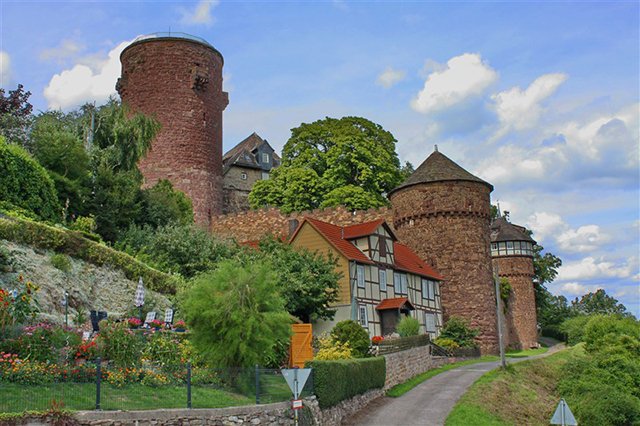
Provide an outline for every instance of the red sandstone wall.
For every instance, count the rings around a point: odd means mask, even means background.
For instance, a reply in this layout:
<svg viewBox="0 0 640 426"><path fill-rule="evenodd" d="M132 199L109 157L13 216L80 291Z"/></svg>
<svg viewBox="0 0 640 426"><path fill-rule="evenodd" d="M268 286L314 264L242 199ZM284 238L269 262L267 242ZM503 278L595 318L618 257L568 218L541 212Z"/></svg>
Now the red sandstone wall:
<svg viewBox="0 0 640 426"><path fill-rule="evenodd" d="M288 235L289 227L289 220L294 219L301 221L305 217L310 217L338 225L345 226L385 218L390 226L392 226L391 210L387 208L374 209L352 212L341 206L334 208L284 214L275 208L256 210L213 217L210 229L213 234L221 238L234 239L239 242L259 239L266 234L283 235Z"/></svg>
<svg viewBox="0 0 640 426"><path fill-rule="evenodd" d="M146 40L134 43L124 50L121 56L122 72L117 88L122 100L134 110L156 117L162 125L149 153L140 163L139 167L145 179L145 186L151 186L161 179L169 179L176 188L186 193L192 199L196 224L208 226L212 216L222 212L222 113L228 102L227 93L222 91L222 76L223 58L216 50L203 44L173 37ZM203 86L194 84L203 79L208 80Z"/></svg>
<svg viewBox="0 0 640 426"><path fill-rule="evenodd" d="M509 300L506 318L506 344L517 349L526 349L537 346L537 322L534 287L533 282L534 271L532 258L524 256L493 257L493 264L498 270L499 276L507 278L512 288L512 293Z"/></svg>
<svg viewBox="0 0 640 426"><path fill-rule="evenodd" d="M408 187L392 194L391 198L396 235L445 277L441 292L441 297L445 318L455 315L462 317L481 330L478 340L483 352L497 352L498 344L495 298L490 251L490 189L482 183L459 182L437 182Z"/></svg>

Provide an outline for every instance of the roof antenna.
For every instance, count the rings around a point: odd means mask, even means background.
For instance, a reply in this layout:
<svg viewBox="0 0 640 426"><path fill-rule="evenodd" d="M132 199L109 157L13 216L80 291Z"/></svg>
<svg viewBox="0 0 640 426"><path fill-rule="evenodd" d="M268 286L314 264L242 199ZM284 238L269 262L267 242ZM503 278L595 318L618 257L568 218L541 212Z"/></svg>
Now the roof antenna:
<svg viewBox="0 0 640 426"><path fill-rule="evenodd" d="M438 150L438 146L436 143L434 146L434 151L436 152L440 152Z"/></svg>

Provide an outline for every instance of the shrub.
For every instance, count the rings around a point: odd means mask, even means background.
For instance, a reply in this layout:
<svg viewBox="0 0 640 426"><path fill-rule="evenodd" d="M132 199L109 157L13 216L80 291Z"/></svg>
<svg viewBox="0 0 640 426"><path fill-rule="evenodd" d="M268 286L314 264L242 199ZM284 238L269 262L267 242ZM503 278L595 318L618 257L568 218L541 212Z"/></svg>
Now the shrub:
<svg viewBox="0 0 640 426"><path fill-rule="evenodd" d="M475 346L475 337L479 334L479 330L471 328L465 320L459 317L453 316L445 323L439 337L450 339L457 343L460 347L471 347Z"/></svg>
<svg viewBox="0 0 640 426"><path fill-rule="evenodd" d="M100 333L97 338L98 353L105 359L111 361L116 367L127 368L137 366L140 362L140 354L142 351L144 342L129 329L127 324L123 322L119 323L108 323L100 328Z"/></svg>
<svg viewBox="0 0 640 426"><path fill-rule="evenodd" d="M410 316L404 316L400 321L397 326L396 332L402 337L414 336L419 334L420 323L417 319Z"/></svg>
<svg viewBox="0 0 640 426"><path fill-rule="evenodd" d="M88 216L80 216L74 221L70 227L70 229L90 234L95 234L97 227L94 215L90 215Z"/></svg>
<svg viewBox="0 0 640 426"><path fill-rule="evenodd" d="M51 264L57 269L64 272L68 272L71 270L72 266L70 259L67 255L56 253L51 256L50 259Z"/></svg>
<svg viewBox="0 0 640 426"><path fill-rule="evenodd" d="M583 341L583 337L586 324L587 324L592 317L584 315L580 315L564 321L560 326L560 331L567 335L567 343L570 345L574 345Z"/></svg>
<svg viewBox="0 0 640 426"><path fill-rule="evenodd" d="M10 272L13 267L13 261L11 253L4 245L0 245L0 272Z"/></svg>
<svg viewBox="0 0 640 426"><path fill-rule="evenodd" d="M622 317L615 315L592 315L584 327L582 335L586 350L590 352L602 347L609 340L617 336L640 336L640 322L632 317Z"/></svg>
<svg viewBox="0 0 640 426"><path fill-rule="evenodd" d="M329 337L325 336L318 339L319 349L314 358L316 360L327 360L352 359L352 351L348 342L344 343L338 342Z"/></svg>
<svg viewBox="0 0 640 426"><path fill-rule="evenodd" d="M435 339L434 343L437 345L449 350L453 350L459 348L460 346L453 340L452 339L439 337L440 338Z"/></svg>
<svg viewBox="0 0 640 426"><path fill-rule="evenodd" d="M362 357L366 356L370 345L370 339L368 334L362 326L353 320L345 320L337 323L331 332L331 337L335 342L343 344L348 343L354 357Z"/></svg>
<svg viewBox="0 0 640 426"><path fill-rule="evenodd" d="M183 312L191 331L191 340L195 347L211 365L219 368L230 367L250 367L256 364L262 364L275 353L274 342L289 338L291 318L284 308L284 301L277 290L275 273L264 262L244 266L237 261L228 260L220 263L217 270L201 275L193 281L193 285L185 292L183 302Z"/></svg>
<svg viewBox="0 0 640 426"><path fill-rule="evenodd" d="M193 223L193 215L192 202L182 191L175 190L169 180L164 179L159 181L152 187L142 191L143 207L144 212L143 217L143 222L155 228L173 223L185 225Z"/></svg>
<svg viewBox="0 0 640 426"><path fill-rule="evenodd" d="M15 145L8 144L0 139L0 201L6 201L34 213L42 219L52 221L60 221L62 210L59 204L53 181L44 168L23 149Z"/></svg>
<svg viewBox="0 0 640 426"><path fill-rule="evenodd" d="M331 407L344 400L366 392L371 389L384 387L386 376L386 366L384 357L376 357L374 358L327 361L315 360L307 363L307 367L313 368L313 376L314 390L321 408Z"/></svg>

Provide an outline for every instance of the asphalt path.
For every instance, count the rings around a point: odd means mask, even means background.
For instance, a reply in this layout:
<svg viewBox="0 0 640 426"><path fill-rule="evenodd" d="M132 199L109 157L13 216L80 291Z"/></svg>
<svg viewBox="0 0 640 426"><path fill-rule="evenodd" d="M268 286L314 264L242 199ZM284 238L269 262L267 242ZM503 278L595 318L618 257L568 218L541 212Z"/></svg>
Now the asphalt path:
<svg viewBox="0 0 640 426"><path fill-rule="evenodd" d="M343 420L343 425L383 426L400 426L419 425L423 426L442 425L458 400L477 379L484 374L499 367L500 361L494 361L462 366L439 374L427 380L400 397L394 398L382 397L373 401L353 417ZM514 363L546 356L563 348L563 345L555 345L543 354L531 357L513 359L507 358L507 363Z"/></svg>

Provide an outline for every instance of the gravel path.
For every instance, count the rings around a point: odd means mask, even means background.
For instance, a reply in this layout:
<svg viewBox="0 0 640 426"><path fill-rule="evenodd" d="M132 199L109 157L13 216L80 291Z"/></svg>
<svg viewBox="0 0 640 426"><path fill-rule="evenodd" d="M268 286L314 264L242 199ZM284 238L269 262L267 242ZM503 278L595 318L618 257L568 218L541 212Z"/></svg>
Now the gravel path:
<svg viewBox="0 0 640 426"><path fill-rule="evenodd" d="M425 425L442 425L458 400L477 379L484 374L500 366L499 361L467 365L441 373L427 380L405 394L399 398L381 397L374 401L353 417L343 421L343 425L384 426ZM543 354L525 358L513 359L506 359L509 364L547 356L563 348L564 344L556 344Z"/></svg>

